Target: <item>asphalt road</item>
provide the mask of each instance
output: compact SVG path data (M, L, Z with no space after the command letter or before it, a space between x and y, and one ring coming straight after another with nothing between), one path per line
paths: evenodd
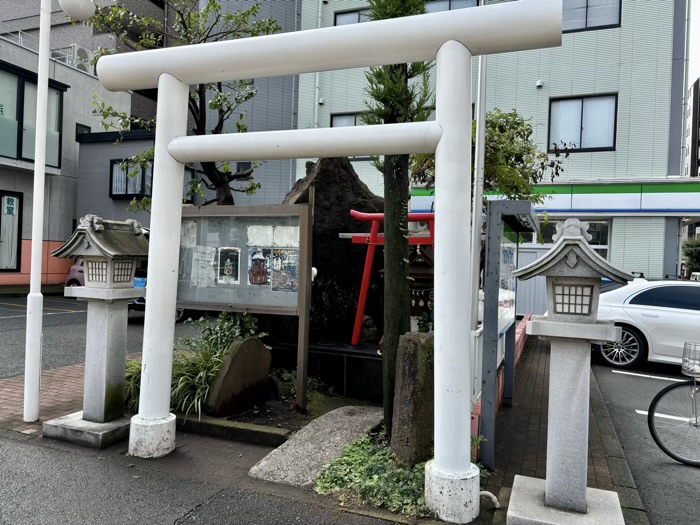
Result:
M85 354L86 303L68 298L48 296L44 298L44 331L42 360L44 369L50 369L84 362ZM1 296L0 301L0 378L10 377L24 373L25 336L26 324L26 297L13 297ZM130 312L127 336L127 349L129 353L140 352L142 348L143 332L143 312ZM196 331L191 324L177 323L176 328L175 339L195 335Z
M140 462L113 450L99 451L67 445L0 431L0 525L76 525L81 524L118 525L149 525L193 523L215 525L238 524L261 525L380 525L387 522L345 513L334 508L317 505L311 497L300 491L295 495L302 501L296 501L261 491L252 486L212 483L192 475L186 468L176 472L168 471L160 465L168 459Z
M689 524L700 523L700 468L680 464L663 453L654 442L648 430L646 415L638 414L636 410L647 411L654 396L675 379L687 379L680 372L680 365L647 364L639 369L620 372L601 365L594 365L593 370L627 459L639 493L652 525Z

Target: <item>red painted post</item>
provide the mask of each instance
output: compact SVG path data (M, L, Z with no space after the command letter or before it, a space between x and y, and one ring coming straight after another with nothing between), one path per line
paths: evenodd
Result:
M368 241L368 246L358 305L351 344L355 346L359 344L361 335L362 325L372 271L374 256L376 248L380 225L380 219L373 219L372 226Z
M362 324L370 282L374 256L377 245L383 245L383 238L379 236L379 228L384 219L384 213L365 213L353 210L349 211L353 218L361 222L373 222L369 236L362 234L353 235L351 239L352 244L368 244L368 248L356 315L351 343L354 347L360 343ZM409 238L409 245L434 245L434 213L408 213L408 222L428 222L430 233L430 237L415 237Z

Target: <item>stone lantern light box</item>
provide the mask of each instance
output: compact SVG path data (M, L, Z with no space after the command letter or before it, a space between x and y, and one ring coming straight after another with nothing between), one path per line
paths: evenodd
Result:
M142 227L137 221L129 220L123 222L107 220L93 215L88 215L80 219L78 228L63 246L52 253L55 258L80 258L84 259L85 275L85 287L90 288L110 289L133 288L133 284L137 261L147 258L149 244Z

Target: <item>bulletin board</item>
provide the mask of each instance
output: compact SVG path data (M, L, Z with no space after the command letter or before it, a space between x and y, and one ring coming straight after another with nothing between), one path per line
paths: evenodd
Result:
M310 278L310 244L311 234L310 207L303 205L281 205L277 206L241 206L183 207L178 284L178 306L184 308L289 315L299 315L302 308L302 296Z
M297 382L295 407L302 412L306 412L309 322L311 289L312 205L275 205L271 206L216 206L206 207L184 206L182 212L177 302L179 307L187 309L228 311L297 316L299 324L297 355Z

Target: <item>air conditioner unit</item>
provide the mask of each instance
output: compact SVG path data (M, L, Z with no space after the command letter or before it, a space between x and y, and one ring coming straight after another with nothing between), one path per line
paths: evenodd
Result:
M82 71L89 72L92 70L90 62L92 58L92 52L89 50L77 44L73 44L69 47L71 47L72 62L73 67Z

